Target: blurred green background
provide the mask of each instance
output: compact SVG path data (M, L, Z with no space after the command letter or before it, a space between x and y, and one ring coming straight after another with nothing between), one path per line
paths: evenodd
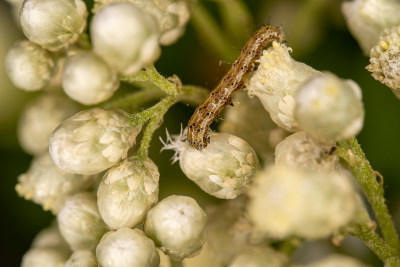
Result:
M295 59L306 63L319 70L325 70L335 73L340 77L353 79L362 87L366 116L363 130L359 136L359 140L374 169L378 170L383 175L387 201L398 227L400 223L400 106L400 100L396 99L390 90L373 79L365 69L368 59L362 53L357 43L348 32L340 11L341 0L277 0L273 1L261 0L249 0L245 2L254 19L252 32L264 24L270 24L282 27L288 33L288 42L294 51L292 55ZM35 97L38 93L26 93L13 87L6 76L3 62L8 49L15 41L24 38L12 16L9 4L1 0L0 5L0 137L1 168L5 170L0 177L0 203L2 204L0 253L2 261L1 266L19 266L22 255L29 248L31 240L39 230L49 225L53 217L49 212L44 212L41 207L18 197L14 189L18 175L26 171L32 158L22 151L18 144L16 133L18 117L26 102ZM231 63L223 60L204 45L208 40L198 35L193 24L189 22L185 35L176 43L162 49L162 55L156 65L160 72L166 76L177 74L185 84L196 84L212 89L219 80ZM195 108L178 104L167 113L164 124L156 133L153 142L150 156L160 168L160 198L173 194L194 196L203 206L216 201L202 192L191 182L183 176L177 164L170 166L170 158L173 153L169 151L160 153L161 145L158 136L165 138L165 126L171 133L178 133L182 124L186 124ZM338 250L355 255L374 266L381 266L378 260L367 252L367 248L359 248L359 243L349 240ZM213 1L204 1L204 6L220 20L217 4ZM242 44L239 40L232 48L239 50Z

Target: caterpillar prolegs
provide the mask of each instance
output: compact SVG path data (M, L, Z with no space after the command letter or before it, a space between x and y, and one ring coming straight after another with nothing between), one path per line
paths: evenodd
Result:
M262 54L263 49L274 41L281 43L285 40L285 35L281 30L272 26L264 26L256 32L255 32L248 42L246 43L239 56L234 62L230 69L215 88L210 93L204 103L198 106L191 118L188 124L187 131L187 139L190 145L199 150L206 148L210 140L208 133L210 124L214 121L220 111L227 105L232 104L232 96L233 92L243 87L245 75L254 70L255 62Z

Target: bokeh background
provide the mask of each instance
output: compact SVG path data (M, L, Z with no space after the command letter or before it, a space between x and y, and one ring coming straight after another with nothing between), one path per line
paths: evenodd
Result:
M306 63L319 70L326 70L334 73L343 78L351 78L362 87L366 114L364 127L359 136L359 141L373 167L383 175L387 202L399 229L400 221L400 100L396 99L390 90L373 79L365 69L369 59L363 55L357 43L348 32L340 11L340 0L249 0L244 2L255 20L253 31L263 24L281 25L288 35L288 43L293 49L293 58ZM0 179L0 200L1 206L0 227L1 235L0 248L1 266L19 266L23 253L29 248L31 240L39 230L49 225L54 218L49 212L44 212L40 206L18 197L14 189L18 175L26 171L32 158L20 148L16 135L18 117L27 102L39 93L27 93L13 87L5 74L4 58L10 46L17 40L24 38L12 14L9 4L3 0L0 1L0 159L1 172ZM211 89L219 80L231 63L223 60L204 45L208 40L199 35L192 23L189 23L185 34L177 43L162 49L162 54L156 66L160 72L166 76L177 74L185 84L196 84ZM167 113L164 124L156 133L153 140L150 156L160 168L160 198L173 194L194 196L204 206L217 201L203 193L191 182L183 176L177 164L171 166L170 159L173 153L169 151L160 153L161 145L158 136L165 138L165 126L172 133L179 132L181 125L187 123L194 108L178 104ZM372 266L381 266L378 260L360 242L348 237L340 248L333 248L326 242L316 242L307 245L315 252L335 250L358 257ZM213 1L203 1L204 6L219 19L217 4ZM242 44L238 41L234 48L239 50Z

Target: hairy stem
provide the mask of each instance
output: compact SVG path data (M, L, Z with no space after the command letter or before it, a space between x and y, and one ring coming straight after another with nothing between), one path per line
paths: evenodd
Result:
M390 267L400 266L400 262L399 255L396 250L391 247L372 229L366 225L357 224L352 226L352 230L349 231L350 234L362 240L366 245L368 247L384 262L386 267L392 266Z
M384 194L383 185L376 180L376 175L360 146L355 138L354 138L347 141L339 142L338 145L339 146L336 152L339 156L345 160L348 167L355 177L363 190L375 213L384 238L387 244L397 251L400 251L400 245L399 240L385 201Z

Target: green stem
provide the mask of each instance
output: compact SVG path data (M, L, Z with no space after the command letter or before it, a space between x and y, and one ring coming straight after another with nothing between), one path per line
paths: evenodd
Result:
M154 131L160 126L160 122L162 121L165 114L172 105L176 103L176 98L173 96L167 96L157 104L147 109L140 113L130 115L130 119L134 125L140 124L143 125L147 121L149 121L144 131L139 148L136 155L140 158L146 158L148 155L148 151Z
M106 103L102 105L103 108L108 109L113 109L117 108L122 109L130 113L136 112L147 103L157 100L165 96L164 92L158 89L148 89L146 90L142 90L131 93L124 96L119 99L114 100Z
M339 142L336 154L345 160L348 166L348 167L355 177L363 190L375 213L384 238L388 245L397 251L400 251L400 243L392 220L385 202L383 186L377 182L375 173L360 146L355 138L354 138L347 141Z
M386 243L384 241L375 231L366 225L361 225L357 224L352 226L352 230L349 231L350 234L362 240L366 245L368 247L384 262L386 267L391 267L400 266L400 262L399 255L396 250L391 247Z
M177 95L178 93L177 85L167 79L158 72L153 65L134 75L123 75L119 78L123 81L130 83L139 82L148 82L154 85L162 90L169 95Z
M193 9L191 20L200 37L200 41L207 47L208 47L215 53L220 56L223 61L233 62L237 56L240 51L234 48L234 44L230 42L228 37L224 33L213 18L203 6L198 2Z
M191 105L196 106L202 104L207 97L209 93L209 91L203 87L191 85L183 85L181 89L181 93L178 98L178 101Z

